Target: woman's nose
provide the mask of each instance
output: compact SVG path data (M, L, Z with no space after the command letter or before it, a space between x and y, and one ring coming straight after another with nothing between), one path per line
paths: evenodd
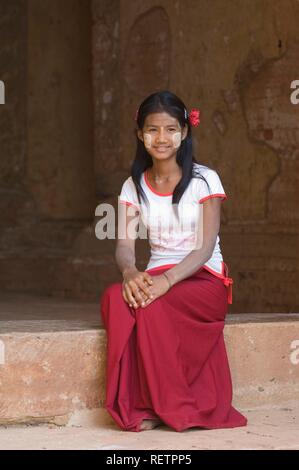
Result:
M165 142L167 141L165 132L161 130L158 132L158 136L157 138L158 142Z

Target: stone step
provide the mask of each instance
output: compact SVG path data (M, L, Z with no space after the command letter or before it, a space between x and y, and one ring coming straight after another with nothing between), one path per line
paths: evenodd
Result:
M5 293L1 296L0 307L0 424L52 422L62 424L96 418L105 421L110 419L103 408L105 389L106 333L101 324L99 302L91 303L16 293ZM282 314L228 314L225 329L225 337L232 375L234 390L234 405L240 409L291 406L299 397L299 314Z

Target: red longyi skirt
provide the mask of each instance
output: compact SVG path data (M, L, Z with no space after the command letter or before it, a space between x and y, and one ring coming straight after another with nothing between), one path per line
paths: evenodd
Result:
M119 427L124 430L138 432L143 419L160 418L165 424L179 432L191 427L198 427L210 429L239 427L247 425L247 419L232 406L232 383L223 334L224 325L228 304L227 288L223 280L201 267L195 274L177 283L165 294L144 308L131 308L123 299L121 282L115 283L106 288L101 298L101 312L108 339L107 348L106 393L105 407ZM169 267L162 267L146 271L153 276L159 275Z

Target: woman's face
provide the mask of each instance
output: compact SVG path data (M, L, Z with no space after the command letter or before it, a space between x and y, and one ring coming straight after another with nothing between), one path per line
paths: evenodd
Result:
M154 113L147 115L146 119L142 130L138 130L138 138L143 141L147 151L153 157L160 160L168 158L171 156L176 155L176 153L181 144L181 142L186 136L188 131L187 126L182 129L177 119L164 112L159 113Z

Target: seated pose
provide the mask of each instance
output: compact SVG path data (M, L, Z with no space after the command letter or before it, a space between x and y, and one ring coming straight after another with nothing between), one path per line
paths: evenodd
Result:
M149 96L142 102L135 116L137 149L130 176L124 181L119 198L119 224L124 230L117 240L115 259L123 277L123 282L116 282L105 289L101 297L101 314L107 334L107 366L105 407L121 429L137 432L165 424L178 432L194 427L209 429L245 426L248 420L232 406L232 383L223 332L228 306L232 301L232 279L228 277L228 269L223 260L219 244L220 210L226 195L217 172L197 162L192 153L191 127L199 124L199 110L193 109L189 114L182 100L169 91L160 91ZM149 238L151 256L145 271L139 271L135 264L135 242L142 223Z

